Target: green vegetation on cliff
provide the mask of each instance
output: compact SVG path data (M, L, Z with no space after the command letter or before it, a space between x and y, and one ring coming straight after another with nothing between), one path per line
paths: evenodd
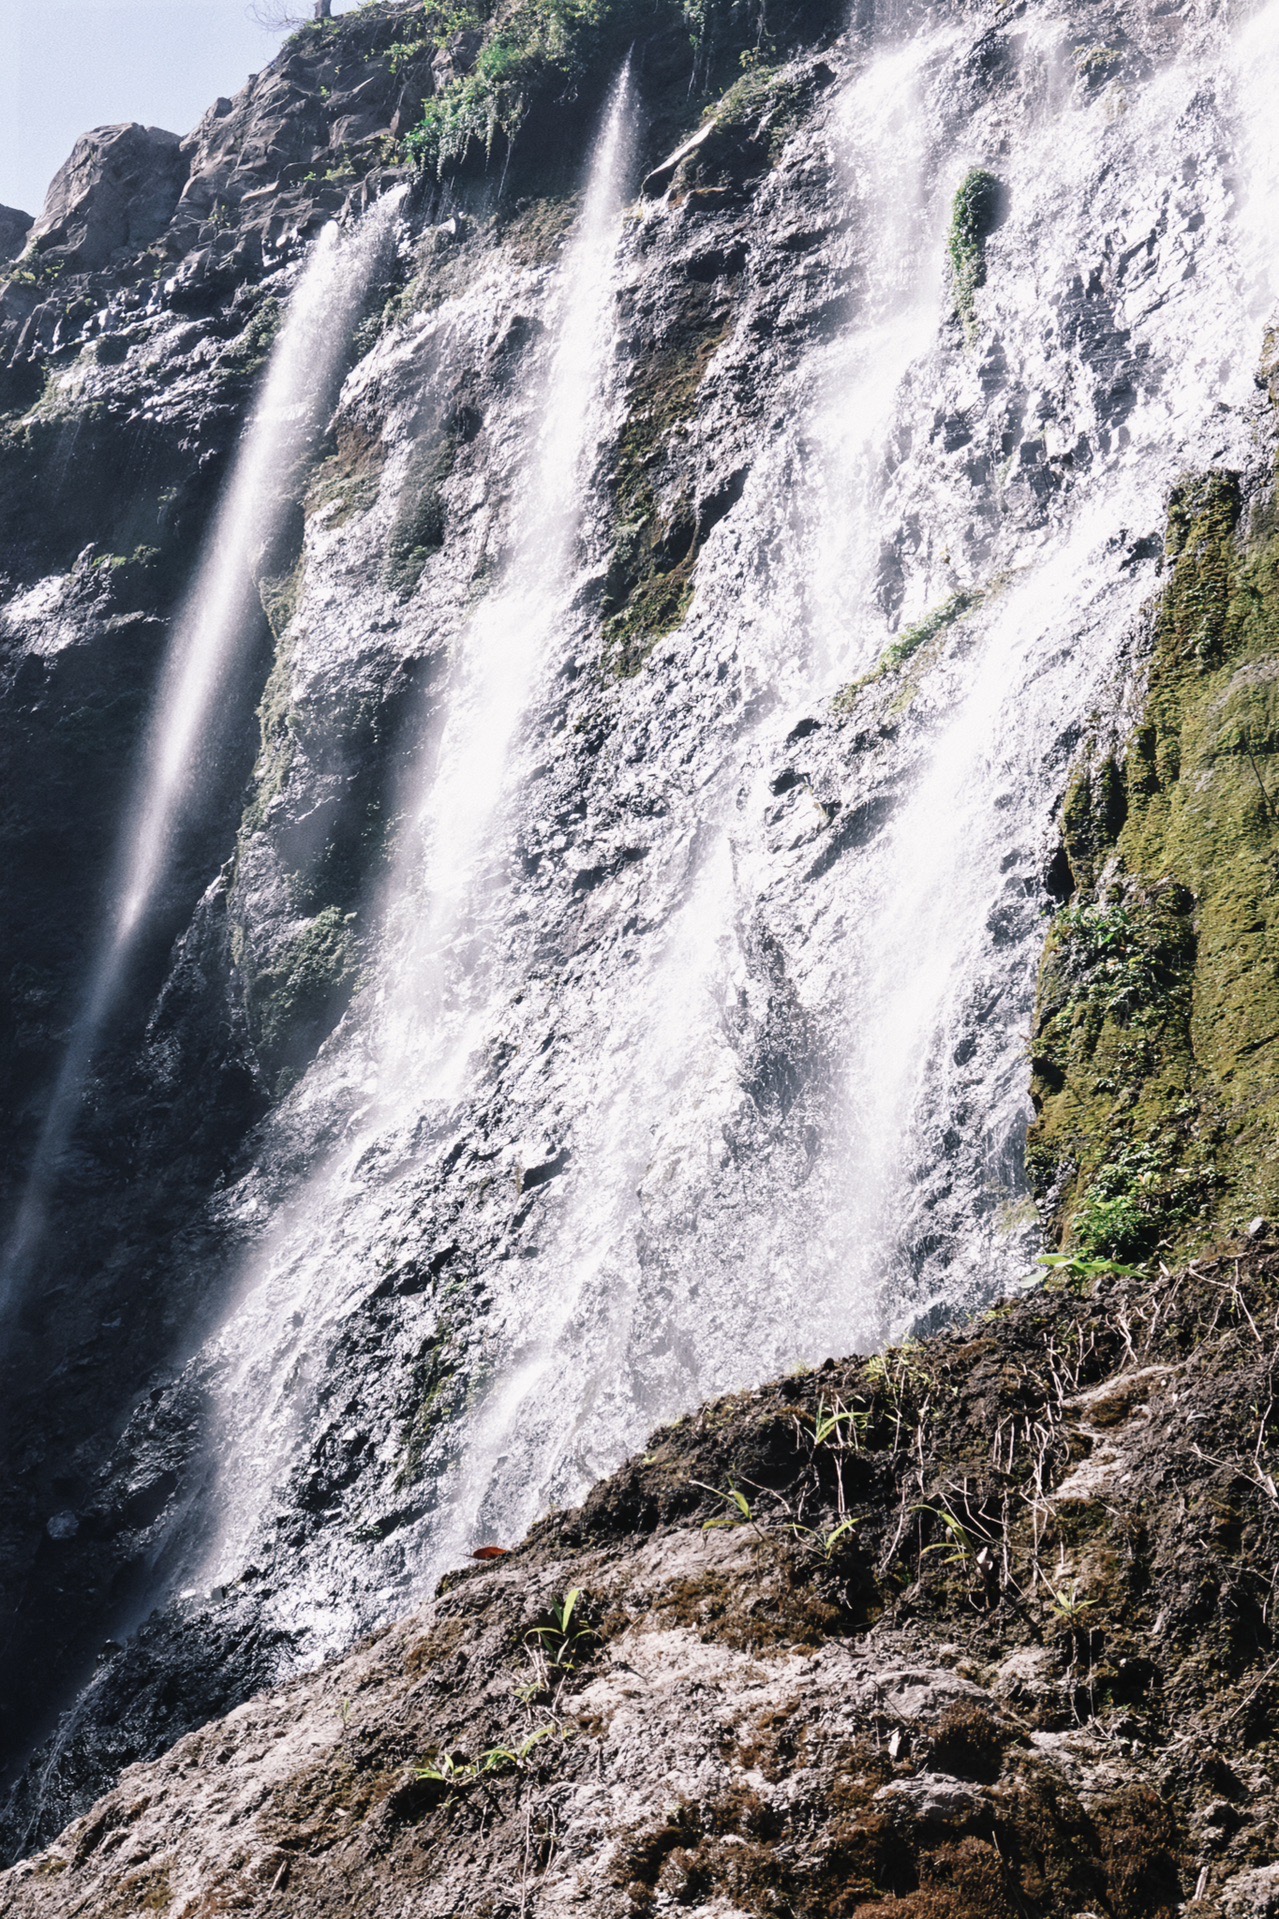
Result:
M968 173L955 195L948 245L957 312L967 328L972 325L975 315L975 295L986 279L986 241L999 221L1003 190L997 178L985 169L974 169Z
M1158 610L1147 700L1120 767L1112 757L1077 774L1065 801L1062 835L1074 894L1051 930L1042 967L1033 1058L1038 1118L1028 1146L1032 1177L1054 1210L1065 1244L1125 1256L1203 1241L1279 1210L1279 744L1279 540L1272 505L1246 525L1238 479L1220 471L1182 485L1171 502L1167 542L1170 576Z
M671 500L670 456L680 431L691 416L710 361L728 331L723 307L712 293L698 288L688 297L661 340L639 362L614 468L615 543L605 589L604 657L609 668L624 677L638 671L656 641L681 623L692 597L694 568L708 527L687 492Z
M690 92L697 100L722 90L745 65L777 61L839 24L842 12L820 0L790 0L780 7L742 6L726 0L425 0L423 5L390 9L376 3L336 22L303 28L303 35L340 45L344 37L380 34L381 46L408 100L420 99L420 116L401 138L402 152L420 171L441 179L521 144L563 151L563 111L568 108L594 110L629 51L643 69L645 92L660 124L664 116L656 97L671 91L686 119Z

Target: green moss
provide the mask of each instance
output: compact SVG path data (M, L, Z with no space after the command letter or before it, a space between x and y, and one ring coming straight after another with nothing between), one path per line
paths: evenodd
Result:
M1215 472L1178 489L1169 511L1170 577L1156 615L1149 691L1121 771L1113 756L1074 778L1063 811L1063 840L1076 896L1054 923L1042 962L1033 1064L1037 1118L1027 1149L1031 1173L1065 1244L1125 1257L1164 1246L1187 1250L1279 1207L1279 818L1279 540L1269 511L1247 536L1240 535L1241 497L1235 476Z
M687 313L672 337L638 362L639 374L617 449L614 486L615 516L614 548L605 590L604 661L607 669L625 677L638 671L657 639L682 623L692 597L694 568L708 525L699 522L691 499L665 485L673 442L693 412L701 383L729 327L718 308L708 303Z
M1100 87L1119 75L1122 71L1125 63L1124 50L1103 45L1098 45L1080 50L1075 55L1076 72L1082 84L1089 89Z
M264 367L268 359L282 320L281 303L273 296L267 296L256 308L247 324L223 356L219 364L219 375L238 379L250 378Z
M286 572L276 575L263 576L257 581L259 597L276 643L281 641L297 609L301 596L304 573L303 564L299 561Z
M968 173L955 195L948 241L948 253L952 272L956 310L966 327L971 327L975 319L975 295L986 280L986 242L998 221L1002 194L1001 184L993 174L982 169L974 169Z
M775 157L790 136L802 122L812 102L813 88L811 76L797 73L792 67L760 64L752 49L741 56L744 72L717 103L706 109L707 117L713 117L721 131L736 131L767 123L769 152Z
M544 266L555 259L572 228L578 209L578 203L574 199L543 197L522 204L500 223L502 249L521 263Z
M1064 847L1074 884L1084 888L1092 885L1098 860L1112 847L1127 817L1127 797L1123 775L1113 756L1108 754L1095 770L1085 766L1078 771L1067 792L1063 807L1062 830Z
M903 667L923 648L981 603L985 596L983 590L959 591L937 606L922 620L906 628L884 651L871 671L842 689L834 696L833 709L836 713L850 712L863 689Z
M246 1003L255 1045L263 1064L278 1078L286 1080L297 1058L311 1051L336 1018L349 995L357 974L355 916L332 906L321 911L294 935L272 964L246 977Z
M92 569L98 576L109 580L118 598L122 594L143 588L153 575L162 557L160 549L150 544L140 544L129 554L108 553L97 556L91 563Z
M442 489L452 471L463 435L456 418L441 423L418 447L404 480L387 539L384 578L386 585L406 597L412 593L429 558L443 547L447 528L447 508Z
M307 494L306 509L308 516L322 517L326 525L334 528L367 511L376 503L386 456L381 442L354 423L344 423L339 430L337 450L316 470Z
M286 638L287 619L278 633L275 656L258 709L260 744L252 778L251 794L242 820L241 835L251 834L263 826L272 803L283 791L294 756L296 744L296 718L292 703L292 650ZM276 618L285 610L284 603L276 602Z

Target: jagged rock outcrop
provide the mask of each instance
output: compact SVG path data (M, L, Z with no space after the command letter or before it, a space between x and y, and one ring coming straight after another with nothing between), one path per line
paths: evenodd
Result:
M14 1919L163 1911L178 1919L222 1911L421 1919L589 1911L606 1919L688 1910L728 1919L783 1911L813 1919L1069 1919L1085 1911L1126 1919L1259 1919L1271 1910L1279 1835L1275 1766L1273 1382L1279 1255L1253 1244L1151 1284L1065 1267L1043 1294L1001 1307L965 1333L820 1370L716 1405L653 1438L649 1452L505 1557L449 1579L434 1604L324 1671L249 1703L137 1769L45 1852L0 1877L0 1900Z
M130 123L98 129L82 137L52 182L42 212L31 230L27 248L34 257L48 256L68 270L92 270L106 267L115 255L126 255L130 262L168 226L187 176L187 159L179 136L160 129Z

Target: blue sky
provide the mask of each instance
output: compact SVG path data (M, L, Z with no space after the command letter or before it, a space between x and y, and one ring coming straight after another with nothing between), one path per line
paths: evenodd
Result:
M232 94L274 55L282 36L264 31L248 15L247 0L0 0L0 203L38 214L48 183L81 132L98 125L133 119L186 134L219 94ZM296 11L310 11L300 0ZM347 10L339 0L334 12Z

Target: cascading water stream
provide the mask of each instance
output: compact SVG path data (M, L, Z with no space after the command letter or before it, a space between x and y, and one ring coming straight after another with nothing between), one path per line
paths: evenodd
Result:
M504 793L513 744L563 619L576 568L576 542L609 352L618 228L630 162L634 102L628 60L613 90L591 160L581 213L563 269L552 351L537 415L536 439L515 508L507 561L497 588L480 601L462 638L442 738L411 803L389 890L387 986L379 1015L378 1103L416 1115L432 1100L434 1082L456 1087L472 1045L482 1036L486 1005L481 962L466 938L467 925L483 924L485 894L502 859L485 858L485 844ZM466 1005L475 1005L479 1026L467 1021Z
M216 1541L202 1562L217 1575L243 1563L294 1455L306 1340L343 1320L362 1284L362 1255L396 1213L395 1186L466 1092L469 1061L493 1024L489 919L508 864L505 820L516 744L556 667L558 642L577 576L579 519L607 413L612 372L616 257L630 171L635 103L628 60L611 94L591 158L581 210L558 276L549 344L533 392L526 448L499 580L468 616L457 643L438 740L424 742L386 892L381 945L367 1002L355 1009L349 1041L368 1059L365 1108L336 1151L324 1155L251 1258L245 1298L224 1334L225 1350L238 1356L222 1389L219 1446L231 1469L218 1504ZM344 1612L334 1627L334 1644L351 1628ZM310 1627L322 1642L328 1625L321 1619Z
M1248 279L1272 282L1245 229L1232 234L1231 187L1217 124L1202 111L1207 76L1237 102L1230 119L1255 203L1275 200L1276 172L1257 137L1267 119L1253 93L1252 27L1225 54L1186 62L1153 79L1117 135L1096 107L1085 121L1055 100L1011 173L1012 214L998 250L1030 268L1019 275L992 269L1002 343L1057 446L1091 435L1090 472L1009 556L1007 566L965 582L988 604L971 618L951 671L959 683L935 722L918 782L867 867L867 920L848 1005L857 1025L846 1097L848 1148L841 1170L853 1204L832 1209L848 1249L843 1301L885 1288L884 1325L900 1330L920 1314L972 1304L1035 1250L1036 1221L1017 1221L1013 1206L1026 1111L1025 1056L1038 947L1026 901L1038 892L1034 816L1026 798L1062 776L1075 734L1087 723L1156 582L1131 529L1157 528L1169 489L1187 470L1252 461L1253 374L1270 297L1248 298ZM1128 300L1138 375L1113 433L1078 378L1075 392L1054 392L1043 376L1043 289L1063 284L1118 177L1129 194L1145 153L1164 160L1163 204L1175 197L1177 174L1194 177L1196 201L1210 216L1194 260ZM988 1179L976 1163L960 1209L947 1204L945 1167L955 1159L954 1128L972 1126L989 1142ZM1053 212L1081 208L1078 225Z
M0 1311L12 1304L43 1230L61 1158L70 1142L89 1069L182 832L197 810L221 742L220 712L236 686L261 615L258 580L271 572L301 463L332 407L337 381L369 285L405 191L397 188L348 231L330 224L317 239L291 297L242 446L164 664L133 795L123 826L107 903L106 924L71 1031L4 1256Z
M645 977L619 976L617 998L597 1021L601 1055L591 1066L584 1114L591 1132L549 1258L497 1301L487 1343L498 1355L497 1378L472 1421L452 1524L434 1540L432 1565L450 1564L471 1536L519 1537L547 1501L606 1468L616 1449L618 1420L631 1429L675 1409L687 1392L672 1380L639 1388L640 1412L631 1404L636 1353L674 1343L690 1352L725 1331L721 1315L705 1302L692 1313L665 1291L659 1308L643 1300L645 1276L634 1243L660 1131L660 1157L705 1164L709 1141L731 1119L740 1067L715 1005L736 907L730 838L737 768L752 751L750 735L736 742L725 789L714 793L690 863L685 899L666 931L653 934L654 957ZM901 378L936 335L942 291L938 224L925 181L929 142L920 97L923 75L944 55L952 35L928 35L875 58L845 90L835 116L837 157L845 193L859 215L867 279L853 320L806 374L828 398L810 422L816 480L768 640L779 680L824 677L849 654L849 612L868 591L875 523L871 495ZM762 1338L770 1346L779 1315L757 1299ZM753 1315L740 1302L728 1317L738 1338ZM765 1374L774 1361L757 1349L751 1368Z

